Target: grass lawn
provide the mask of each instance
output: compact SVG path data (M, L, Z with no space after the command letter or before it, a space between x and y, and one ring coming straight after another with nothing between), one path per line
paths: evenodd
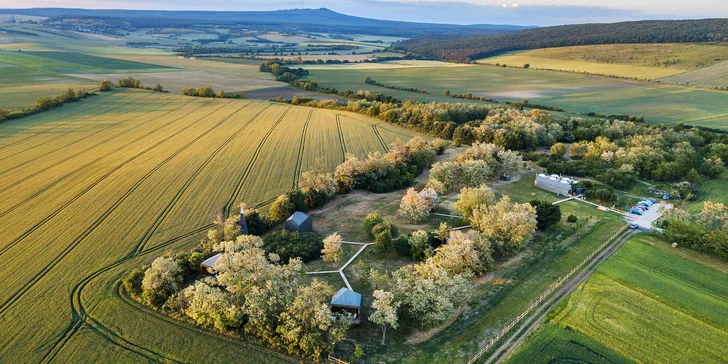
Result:
M724 313L728 311L728 265L714 258L683 249L674 249L657 237L641 234L630 239L617 253L601 266L591 278L551 314L552 320L529 337L518 352L513 355L510 362L526 362L543 350L556 353L555 360L564 360L580 353L573 350L573 342L557 339L566 335L579 336L578 341L596 352L603 352L606 348L629 360L640 362L680 363L684 362L723 363L728 351L723 343L728 342L728 319ZM549 342L549 349L544 349L543 342Z

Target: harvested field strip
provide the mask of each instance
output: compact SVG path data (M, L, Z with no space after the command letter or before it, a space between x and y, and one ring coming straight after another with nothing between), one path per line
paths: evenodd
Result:
M140 179L128 190L110 207L79 235L74 239L72 243L57 256L53 261L37 274L32 277L32 279L0 304L0 314L6 311L8 307L15 303L26 292L41 279L63 259L67 255L87 237L122 203L146 180L153 175L156 171L173 158L205 135L211 132L227 120L227 118L225 118L201 135L178 149ZM4 247L0 255L8 250ZM149 151L158 145L148 148Z
M71 141L67 144L62 144L52 149L48 148L54 140L59 139L66 135L71 134L80 129L88 127L86 125L82 125L78 128L44 142L11 155L1 158L0 161L8 158L15 157L24 161L15 165L4 171L0 172L0 176L4 175L21 167L31 163L39 159L46 157L48 153L54 153L66 148L73 146L98 134L118 126L127 126L126 123L141 117L145 117L146 113L137 114L125 114L123 119L117 122L111 123L78 139ZM42 150L39 150L34 157L23 156L16 156L19 154L40 147L46 147ZM128 104L112 109L122 108L135 102L131 100ZM144 107L156 100L150 100L141 106ZM119 134L120 135L132 130L131 128ZM96 114L88 117L89 118L97 116ZM117 135L112 135L112 138L116 137Z
M307 130L314 110L310 110L302 131L301 136L298 153L296 167L294 173L292 185L292 189L296 188L298 184L298 181L302 172L301 170L304 156L304 152L306 143Z

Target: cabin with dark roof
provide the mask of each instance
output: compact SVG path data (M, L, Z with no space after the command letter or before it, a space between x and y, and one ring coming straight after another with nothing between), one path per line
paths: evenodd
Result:
M286 220L283 227L285 230L293 232L312 232L313 230L312 220L309 216L302 212L297 211Z

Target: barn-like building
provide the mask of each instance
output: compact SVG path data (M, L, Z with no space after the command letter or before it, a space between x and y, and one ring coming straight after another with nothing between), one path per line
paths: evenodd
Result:
M534 182L535 187L555 193L562 196L570 196L572 192L572 181L568 179L553 175L552 176L548 176L544 174L538 174Z

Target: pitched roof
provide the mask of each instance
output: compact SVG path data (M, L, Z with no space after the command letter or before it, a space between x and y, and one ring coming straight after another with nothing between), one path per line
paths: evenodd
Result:
M213 267L213 266L218 259L222 256L222 253L219 253L205 260L201 263L202 266L209 267Z
M308 218L309 220L309 216L302 212L298 211L297 211L289 217L288 220L291 220L298 225L300 225L304 223Z
M341 288L332 298L331 305L343 306L354 307L361 307L361 303L362 295L352 290L345 288Z
M550 186L567 191L571 190L571 184L567 183L560 182L560 180L552 180L547 177L541 176L537 176L535 181L538 186Z

